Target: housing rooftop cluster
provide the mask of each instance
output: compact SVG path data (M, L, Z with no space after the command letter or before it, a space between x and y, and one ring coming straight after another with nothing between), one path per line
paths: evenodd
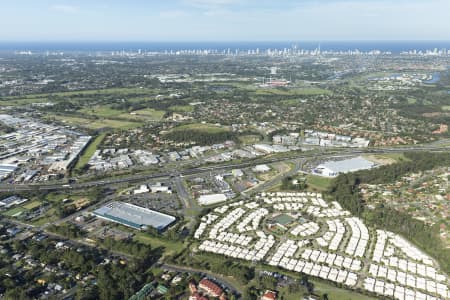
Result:
M352 289L361 288L377 294L398 299L445 299L450 297L449 280L431 258L400 236L391 232L368 228L359 218L353 217L336 202L327 203L319 193L307 192L260 193L253 200L236 202L218 207L203 217L193 237L200 240L199 250L223 255L248 261L261 262L295 272L303 273L342 284Z

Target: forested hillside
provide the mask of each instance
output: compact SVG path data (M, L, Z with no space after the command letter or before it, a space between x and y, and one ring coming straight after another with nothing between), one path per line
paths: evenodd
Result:
M383 166L375 169L340 175L334 181L330 189L330 193L333 199L337 201L346 209L365 220L367 224L394 232L399 234L410 240L438 260L444 271L450 274L450 249L444 247L441 242L438 235L438 226L431 227L403 212L398 211L384 205L380 205L370 210L361 199L359 185L363 183L372 184L379 184L394 181L408 173L428 170L440 166L450 166L450 153L427 153L415 152L413 153L405 153L406 160L395 164Z

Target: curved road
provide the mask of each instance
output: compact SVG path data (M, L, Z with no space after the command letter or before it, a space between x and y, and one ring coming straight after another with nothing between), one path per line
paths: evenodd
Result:
M232 283L226 277L221 275L215 274L209 271L197 269L189 267L175 265L164 263L161 266L161 268L166 270L178 272L183 272L198 273L205 274L211 279L226 288L233 293L239 295L243 295L243 291L238 287L237 287Z

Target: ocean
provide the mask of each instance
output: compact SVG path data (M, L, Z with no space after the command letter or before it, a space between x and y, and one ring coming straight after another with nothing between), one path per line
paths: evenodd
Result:
M0 51L4 52L19 51L43 52L50 51L77 52L108 51L137 51L140 49L143 51L160 51L171 50L175 51L182 50L186 50L213 49L221 51L230 49L230 51L240 50L241 51L258 49L262 51L269 49L280 49L297 47L297 49L312 50L317 49L320 45L321 51L336 51L359 50L365 52L373 50L378 50L385 52L399 53L403 51L415 50L420 51L439 49L450 49L450 41L297 41L275 42L266 41L268 42L0 42Z

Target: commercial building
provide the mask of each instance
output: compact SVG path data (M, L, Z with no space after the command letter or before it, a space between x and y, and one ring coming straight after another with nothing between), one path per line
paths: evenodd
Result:
M164 185L160 183L157 183L157 184L150 186L150 191L153 193L172 193L171 188L168 186Z
M244 172L240 169L233 169L232 171L232 175L235 177L240 177L244 176Z
M227 199L226 195L224 194L211 194L207 195L201 195L198 200L199 204L202 205L210 205L226 201Z
M375 165L374 163L365 159L361 157L357 157L353 158L339 161L329 161L319 165L312 171L317 174L328 177L333 177L337 176L342 173L346 173L373 168Z
M21 204L29 200L13 195L2 200L0 200L0 207L10 208L12 206Z
M7 177L17 169L17 165L7 164L0 164L0 180L1 180Z
M106 220L118 223L137 229L145 229L150 226L160 231L164 230L166 228L176 220L176 218L172 216L134 205L132 204L122 202L114 201L92 212L97 216Z
M255 166L252 170L255 172L259 173L263 173L267 172L271 170L270 167L264 164L263 165L259 165Z
M136 194L148 193L150 191L147 185L140 185L140 187L139 188L134 190L133 193Z

